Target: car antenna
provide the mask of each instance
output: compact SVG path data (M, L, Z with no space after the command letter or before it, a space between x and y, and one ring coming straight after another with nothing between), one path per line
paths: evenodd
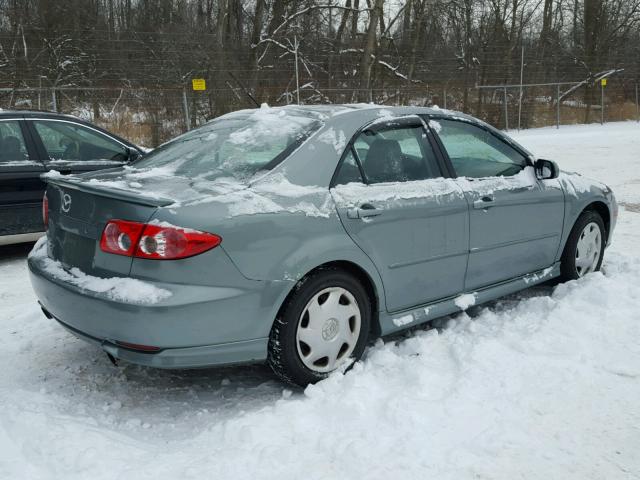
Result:
M235 76L231 71L227 71L227 72L232 79L240 86L243 91L252 101L259 109L260 105L253 96Z

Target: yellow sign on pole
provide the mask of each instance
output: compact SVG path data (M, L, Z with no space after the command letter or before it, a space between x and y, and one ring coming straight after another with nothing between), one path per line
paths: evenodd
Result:
M601 86L603 87L607 86L607 80L606 78L602 78L601 81Z
M201 78L195 78L193 79L192 80L192 89L195 91L202 91L206 90L206 83L205 79Z

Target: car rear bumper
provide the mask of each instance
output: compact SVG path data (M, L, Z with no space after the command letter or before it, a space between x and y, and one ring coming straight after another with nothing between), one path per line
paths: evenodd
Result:
M31 283L46 315L54 318L75 335L87 341L97 344L114 357L139 364L163 368L191 368L262 361L266 359L268 335L280 301L287 288L282 282L269 282L246 280L246 288L234 288L171 284L153 284L172 292L171 297L152 304L134 304L114 300L103 294L86 290L52 276L44 267L42 258L31 256L28 260ZM124 347L118 343L124 343L157 347L159 351L151 353Z
M78 330L51 316L63 327L75 336L89 343L94 344L116 359L122 360L144 366L166 369L181 369L262 362L266 357L268 338L264 338L220 344L192 347L163 349L158 352L144 352L122 347L107 340L98 339ZM47 316L51 315L43 306L43 310Z

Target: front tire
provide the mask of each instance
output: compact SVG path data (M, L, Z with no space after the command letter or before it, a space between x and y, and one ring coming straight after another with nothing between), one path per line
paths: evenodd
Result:
M565 247L561 261L561 277L563 281L574 280L592 272L600 270L603 259L606 237L606 230L601 216L596 211L585 211L578 218L570 234Z
M362 356L369 336L371 320L371 302L368 294L357 278L341 270L332 267L315 271L300 281L282 309L271 330L268 350L268 363L278 377L289 383L304 386L318 381Z

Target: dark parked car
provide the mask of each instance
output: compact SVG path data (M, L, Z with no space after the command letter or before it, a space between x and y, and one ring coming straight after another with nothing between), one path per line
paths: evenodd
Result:
M120 166L140 156L143 150L133 144L90 123L69 115L36 111L0 111L0 245L35 240L44 230L41 208L45 185L39 176L50 170L57 170L62 174L81 173Z

